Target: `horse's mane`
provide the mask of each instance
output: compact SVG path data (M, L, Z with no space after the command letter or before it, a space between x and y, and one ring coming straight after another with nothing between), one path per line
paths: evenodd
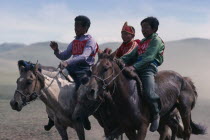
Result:
M63 73L62 75L59 70L55 69L55 71L51 71L52 69L50 68L52 67L47 67L47 69L42 69L42 74L51 78L59 77L60 78L63 80L67 81L68 82L64 76L63 77ZM68 75L69 80L74 81L70 75ZM45 65L44 68L46 68L46 67ZM51 69L49 70L48 68L49 68Z
M131 70L127 67L126 68L124 62L119 59L115 58L111 58L113 57L111 53L110 55L111 51L111 49L107 48L108 49L105 49L103 53L101 53L99 58L101 59L105 58L106 59L111 59L109 60L115 62L118 67L122 70L123 68L123 71L122 72L125 77L129 79L134 79L137 83L137 87L139 95L140 96L142 96L142 83L137 73Z
M44 66L40 64L41 69L52 72L58 71L58 69L52 66Z

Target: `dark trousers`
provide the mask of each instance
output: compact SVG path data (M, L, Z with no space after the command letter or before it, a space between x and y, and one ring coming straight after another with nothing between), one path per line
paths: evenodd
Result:
M137 72L142 82L143 88L143 94L145 98L148 103L151 113L152 116L156 115L160 112L161 106L160 100L159 96L155 93L155 82L154 77L157 72L158 71L156 66L152 64L149 65L143 69Z
M73 79L76 85L76 89L78 89L81 84L81 79L86 75L89 70L90 72L90 66L88 65L78 65L76 66L68 66L67 69L69 74Z

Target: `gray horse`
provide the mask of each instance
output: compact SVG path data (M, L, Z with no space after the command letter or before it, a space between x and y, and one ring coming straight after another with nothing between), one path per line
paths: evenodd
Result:
M42 72L38 70L38 65L28 64L24 61L20 60L22 61L18 61L18 65L20 74L20 76L17 80L17 88L12 99L11 98L10 104L12 108L17 111L21 111L23 107L29 103L30 101L34 100L38 97L43 101L46 106L46 110L48 115L50 119L54 121L55 126L63 140L68 140L67 127L71 127L75 129L80 140L85 140L84 128L82 123L78 121L73 121L71 118L73 112L76 104L76 99L75 84L71 83L64 79L62 75L59 74L59 71L55 72L45 71L47 70L42 70Z

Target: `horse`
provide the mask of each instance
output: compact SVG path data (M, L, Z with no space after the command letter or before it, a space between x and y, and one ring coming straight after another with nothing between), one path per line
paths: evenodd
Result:
M76 94L75 83L71 83L64 79L62 75L57 71L51 72L56 69L51 67L49 68L51 71L42 70L38 69L38 64L34 65L22 60L18 61L18 65L20 76L17 80L17 87L14 94L14 97L11 99L10 104L13 110L21 111L23 107L32 101L37 99L39 97L43 101L46 106L46 111L49 117L53 122L62 139L63 140L68 140L67 127L71 127L75 129L78 136L79 140L85 140L84 128L82 122L72 120L72 116L76 103Z
M118 113L114 104L110 96L110 93L100 94L99 95L95 101L89 94L91 93L87 88L84 82L83 84L79 87L77 95L78 95L77 102L73 116L73 119L80 120L81 117L88 117L92 115L97 119L100 125L104 128L104 132L107 139L108 140L114 140L114 138L117 138L124 133L125 133L128 138L131 139L135 138L136 134L135 131L127 131L129 130L124 131L123 129L124 129L120 121L119 120ZM174 111L167 116L167 119L161 119L160 121L160 125L158 129L158 131L160 135L160 140L171 140L177 136L177 133L179 138L182 138L183 129L180 121L180 117L179 113L176 108Z
M84 77L82 81L83 81L81 86L79 87L77 95L78 95L76 108L73 115L73 119L76 115L80 117L74 119L78 120L82 117L88 117L92 115L97 119L100 125L104 128L104 132L107 139L108 140L112 140L115 138L117 138L124 133L131 139L135 137L136 133L131 131L129 132L124 132L121 124L118 120L117 115L118 113L110 95L110 93L100 94L99 95L95 101L89 94L92 92L88 90L86 86L86 85L88 81L88 77ZM158 131L160 135L160 140L173 140L177 136L182 139L183 128L182 123L180 120L180 115L177 109L174 110L168 115L164 117L165 119L161 118L160 123L158 130ZM117 130L118 132L116 133Z
M79 112L82 112L82 116L87 116L83 118L85 118L91 116L89 115L93 115L99 123L101 127L103 127L106 140L122 139L122 134L125 133L128 137L136 134L134 133L136 132L128 131L124 132L121 124L118 120L117 114L118 114L113 102L110 97L111 96L107 96L107 94L101 94L104 95L100 97L96 100L91 99L91 95L89 98L87 95L87 89L82 79L82 83L77 92L77 97L78 95L77 102L77 109L79 105L80 107L78 108L82 108L84 109ZM77 114L77 110L75 107L75 113L72 118L77 121L80 121L81 117L81 114Z
M135 140L144 140L146 136L147 131L150 121L150 112L148 107L148 103L143 99L145 98L143 92L138 92L137 86L122 73L125 69L121 69L112 55L107 54L103 53L98 53L98 61L92 68L92 77L91 75L90 80L86 85L88 96L95 100L101 96L100 94L105 93L104 90L109 92L116 107L118 114L118 118L123 126L124 131L128 130L135 131L137 130L137 136L128 139ZM156 93L160 96L162 108L160 114L162 118L171 112L175 107L179 110L182 120L184 126L183 135L183 140L189 140L192 131L195 134L205 134L206 131L205 128L194 123L191 118L191 112L196 102L197 96L197 92L195 92L195 87L191 80L187 80L176 72L172 71L160 71L155 77L156 86L155 89ZM81 104L76 106L73 116L73 119L83 117L83 113L81 111Z

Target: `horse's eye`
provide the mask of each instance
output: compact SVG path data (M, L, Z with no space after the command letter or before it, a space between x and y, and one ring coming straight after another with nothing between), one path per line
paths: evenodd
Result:
M26 83L28 85L32 84L32 80L27 80Z
M104 67L103 71L105 72L109 69L107 67Z

